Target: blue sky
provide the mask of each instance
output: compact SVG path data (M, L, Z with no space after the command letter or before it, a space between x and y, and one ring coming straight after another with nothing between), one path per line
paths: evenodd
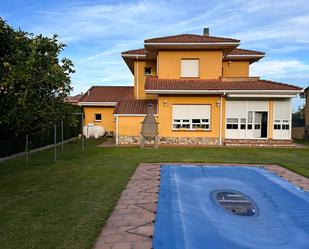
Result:
M309 0L240 0L182 1L178 0L164 1L159 0L151 1L134 1L62 0L26 0L1 0L0 7L0 16L13 26L36 34L40 33L47 35L58 34L60 38L67 46L61 56L70 58L74 63L76 71L72 78L74 89L73 94L84 92L92 85L131 85L133 78L129 70L120 55L121 51L140 48L143 46L143 40L147 38L184 33L191 33L202 34L203 27L209 27L211 35L221 36L241 39L243 44L239 47L267 52L266 57L259 62L252 65L250 70L252 76L261 76L262 78L291 83L304 87L309 85ZM294 109L303 102L299 99L294 101Z

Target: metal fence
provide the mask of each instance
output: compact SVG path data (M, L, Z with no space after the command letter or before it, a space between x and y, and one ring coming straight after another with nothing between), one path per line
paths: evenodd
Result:
M303 118L293 118L292 121L292 127L305 127L305 119Z
M64 141L68 140L75 137L81 136L82 139L82 148L84 148L84 143L82 134L82 130L83 116L80 112L75 114L81 114L77 120L79 121L75 125L71 125L68 121L64 120L54 125L51 129L34 134L24 134L16 136L11 132L7 131L7 132L2 131L0 138L0 158L7 157L12 155L19 154L24 152L26 156L26 160L28 161L30 152L37 149L47 147L45 146L52 145L48 147L54 146L54 160L56 160L56 145L60 143L62 145L60 150L63 150Z

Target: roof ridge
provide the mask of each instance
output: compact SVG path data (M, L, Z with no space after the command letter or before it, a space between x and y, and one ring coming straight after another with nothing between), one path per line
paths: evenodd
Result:
M208 36L202 35L197 34L183 33L184 34L179 34L166 36L158 37L154 37L145 39L144 42L149 41L147 40L158 39L163 39L175 37L180 36L194 36L207 38L208 37L208 38L225 39L226 39L241 41L238 39L226 37L222 37L209 35Z

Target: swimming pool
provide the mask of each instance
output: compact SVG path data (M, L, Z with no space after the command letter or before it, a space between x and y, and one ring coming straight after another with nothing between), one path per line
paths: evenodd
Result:
M189 165L181 166L163 165L161 169L160 189L157 210L153 242L153 249L179 249L183 248L190 249L290 249L309 249L309 193L302 190L273 173L262 168L254 167L216 166L205 166Z

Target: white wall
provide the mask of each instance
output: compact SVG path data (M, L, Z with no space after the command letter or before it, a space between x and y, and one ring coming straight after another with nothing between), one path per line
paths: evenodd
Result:
M254 112L269 112L269 101L265 100L233 100L231 99L226 101L226 120L229 118L238 118L238 129L228 129L225 126L225 134L226 138L245 139L259 138L261 134L261 129L255 129L254 125L256 120L258 116ZM252 129L248 129L248 112L253 111ZM246 129L241 129L241 119L246 119Z

